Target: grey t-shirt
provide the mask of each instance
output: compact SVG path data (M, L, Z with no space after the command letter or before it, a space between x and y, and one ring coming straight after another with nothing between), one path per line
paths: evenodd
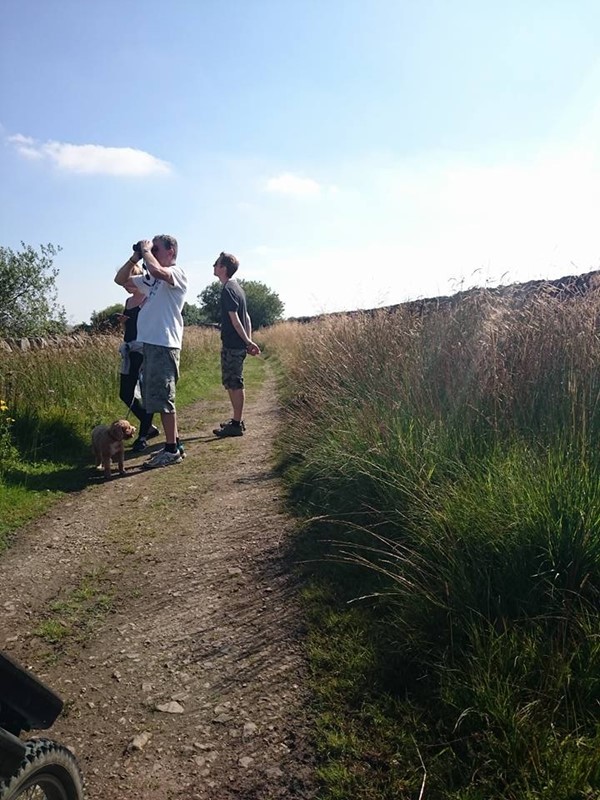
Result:
M247 333L248 329L248 318L245 292L235 279L230 279L223 287L221 293L221 337L223 347L231 349L246 349L246 344L236 331L230 319L229 312L236 311L241 322Z

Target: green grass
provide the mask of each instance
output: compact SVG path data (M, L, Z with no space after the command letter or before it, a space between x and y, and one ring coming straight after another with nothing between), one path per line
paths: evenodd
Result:
M79 646L85 643L113 609L115 590L102 572L98 571L84 576L78 586L63 593L60 598L51 603L47 615L38 622L33 634L51 647L49 657L55 657L66 648L74 644Z
M4 461L0 456L0 552L7 547L15 529L42 513L67 492L80 490L88 484L88 466L91 460L90 431L96 424L124 416L125 409L118 396L119 338L112 336L90 337L83 348L37 350L0 355L0 399L8 407L0 421L0 434L9 434L16 451L0 450L8 453ZM187 328L181 360L181 377L178 386L178 405L180 409L198 400L214 400L224 393L220 385L219 336L214 330ZM249 388L263 380L261 365L248 365ZM9 414L13 422L3 422Z
M80 468L58 462L45 462L38 464L23 463L5 471L0 478L0 554L8 546L16 529L42 514L67 492L83 488L87 481L87 474L83 474Z
M317 773L322 785L319 797L323 800L350 800L357 797L366 800L395 800L402 797L417 797L424 777L414 733L426 727L411 704L402 700L389 686L389 677L382 668L379 649L383 644L380 627L364 608L348 607L345 597L330 583L311 582L304 593L304 601L310 623L307 651L311 668L311 685L314 697L313 710L315 717L315 742L320 762ZM413 719L413 726L398 727L399 719Z
M309 656L314 671L316 735L324 797L356 799L390 797L490 798L567 800L600 797L600 763L596 753L600 732L599 629L596 619L600 595L600 341L596 332L600 301L592 295L564 303L545 295L517 304L481 293L434 313L413 317L405 311L331 319L307 326L278 326L264 336L282 369L281 394L285 409L279 457L293 509L310 520L303 528L302 556L322 592L306 600L311 613Z

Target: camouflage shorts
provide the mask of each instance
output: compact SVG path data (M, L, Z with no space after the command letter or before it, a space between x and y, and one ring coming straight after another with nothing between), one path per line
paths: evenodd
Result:
M243 366L246 355L246 349L238 349L222 348L221 354L222 384L226 389L241 389L244 387L243 376Z
M144 344L143 374L142 385L142 404L145 410L150 413L161 412L173 413L175 409L176 384L179 376L179 368L180 350L176 348L170 348L156 345Z

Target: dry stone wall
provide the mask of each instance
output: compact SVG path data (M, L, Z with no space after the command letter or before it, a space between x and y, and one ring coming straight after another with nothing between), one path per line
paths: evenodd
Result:
M58 349L73 348L81 348L86 346L90 342L91 334L84 332L77 332L77 333L39 337L5 338L0 340L0 350L11 352L24 352L32 350L48 348Z
M600 269L577 276L567 276L553 280L537 280L495 287L476 287L458 292L452 295L418 299L399 304L371 309L343 312L334 312L320 315L291 318L291 321L303 323L338 316L372 315L383 312L392 313L401 309L407 310L416 314L424 314L458 305L463 300L480 295L503 297L518 306L540 296L552 297L560 301L568 300L600 288Z

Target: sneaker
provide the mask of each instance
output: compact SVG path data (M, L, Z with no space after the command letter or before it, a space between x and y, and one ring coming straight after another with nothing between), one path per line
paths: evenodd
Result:
M233 437L242 436L244 432L242 425L234 425L232 420L221 427L212 431L218 438Z
M160 432L156 426L152 425L149 429L145 436L139 436L134 443L131 449L132 452L138 453L143 452L147 448L148 444L147 440L154 438L158 436Z
M150 429L149 430L146 435L146 439L150 439L154 438L158 436L160 432L158 428L155 425L151 425Z
M226 422L221 422L219 425L221 429L231 424L234 421L231 419ZM240 423L240 426L242 430L243 431L247 430L244 422L243 419Z
M133 444L130 451L137 453L143 452L147 447L147 442L146 438L142 437L138 437Z
M143 468L150 469L169 466L175 464L181 463L183 459L179 451L175 453L171 453L163 449L160 451L148 461L143 464Z

